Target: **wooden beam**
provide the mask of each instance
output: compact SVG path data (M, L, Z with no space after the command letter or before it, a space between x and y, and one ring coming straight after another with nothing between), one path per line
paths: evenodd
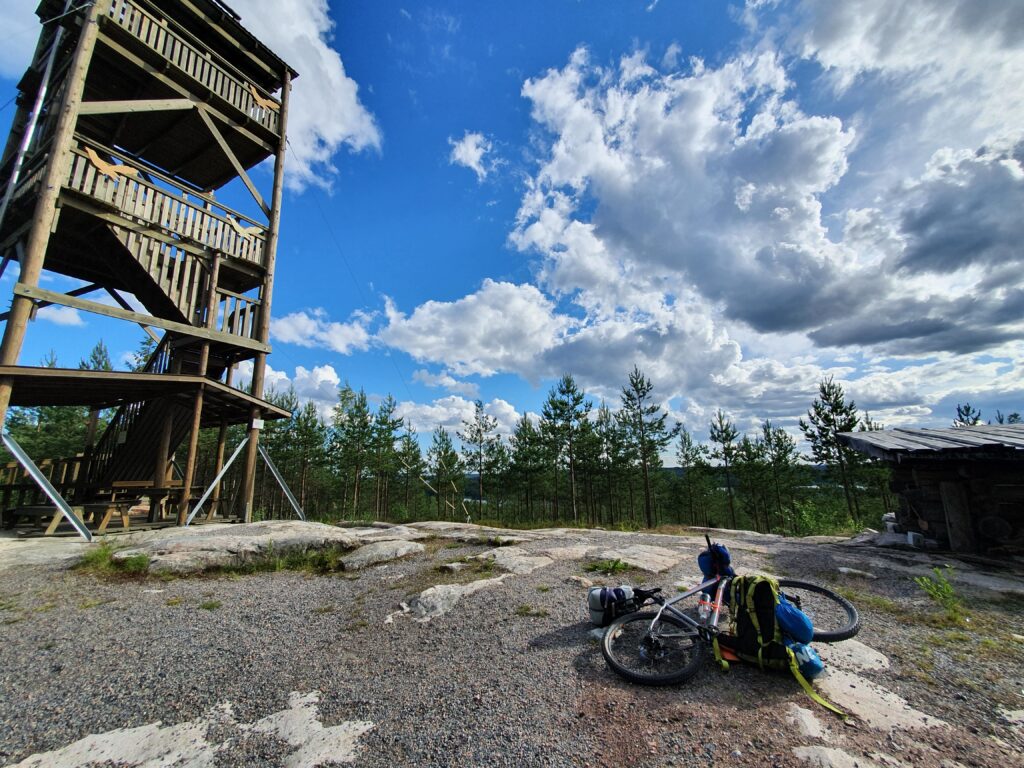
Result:
M269 219L271 215L271 211L239 161L208 113L205 105L200 105L199 114L229 161L260 207Z
M942 505L950 543L950 549L955 552L964 553L972 553L976 551L976 541L973 527L969 497L964 483L956 481L939 481L939 488Z
M65 295L75 297L87 294L101 289L103 287L94 283L67 292ZM39 309L53 304L53 302L46 301L36 302L35 308ZM0 314L0 321L6 321L10 315L10 311Z
M133 311L130 305L115 289L107 287L106 289L109 295L124 309L128 311ZM140 327L148 334L153 341L159 344L162 338L157 334L147 325L139 323Z
M80 115L87 115L165 111L186 110L192 109L196 106L195 102L189 99L182 98L178 99L149 99L82 102Z
M186 324L154 317L131 311L120 309L96 302L68 296L19 283L14 286L14 294L37 301L45 301L143 325L148 325L179 333L230 345L266 353L271 351L270 345L240 336L210 330Z

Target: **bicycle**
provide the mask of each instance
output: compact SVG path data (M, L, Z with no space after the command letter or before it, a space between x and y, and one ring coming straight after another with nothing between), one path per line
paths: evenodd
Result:
M613 670L632 682L649 685L666 685L686 682L698 672L705 655L719 631L718 623L732 576L719 574L670 600L661 595L661 588L648 589L632 588L640 609L654 603L659 606L657 612L634 612L619 617L607 627L602 642L602 653ZM826 588L798 580L778 579L779 587L788 600L807 614L814 627L813 641L831 643L853 638L860 630L860 619L856 608L848 600ZM705 536L709 551L714 551L709 537ZM687 606L681 609L675 606L687 600ZM713 590L713 601L706 597Z

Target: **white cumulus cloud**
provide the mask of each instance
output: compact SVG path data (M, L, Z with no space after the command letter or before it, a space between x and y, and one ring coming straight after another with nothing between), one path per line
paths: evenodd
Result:
M424 369L414 371L413 380L433 388L443 388L455 394L459 394L471 398L479 397L479 387L475 383L458 380L446 372L433 374Z
M522 361L552 348L571 324L571 320L556 313L554 303L535 287L486 279L479 291L452 302L429 301L419 306L409 316L402 313L389 298L386 309L387 325L377 334L383 342L403 350L419 361L441 362L459 376L474 374L489 376L501 371L522 370Z
M294 81L289 114L288 134L291 147L286 165L286 180L291 188L299 190L310 184L329 186L336 172L334 156L343 146L353 151L381 148L382 135L375 118L359 99L359 85L347 74L340 55L332 46L334 23L327 0L233 0L232 5L242 17L242 24L299 73L299 77Z
M466 131L463 137L457 140L449 136L448 143L452 147L449 157L449 163L453 165L460 165L470 169L476 174L478 181L483 181L494 166L494 160L487 157L493 150L493 144L481 133Z
M71 327L83 326L87 324L78 310L70 307L58 306L49 306L39 310L36 316L38 319L53 323L57 325Z
M345 323L330 320L325 309L319 308L291 313L271 320L271 335L277 341L295 344L302 347L328 349L343 355L368 349L370 341L370 334L367 327L371 317L363 313L354 313L352 319Z

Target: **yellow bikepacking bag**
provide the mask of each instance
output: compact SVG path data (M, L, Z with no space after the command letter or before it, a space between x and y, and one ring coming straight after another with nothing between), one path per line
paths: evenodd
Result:
M720 662L729 654L733 654L741 660L758 664L761 669L789 670L808 694L818 703L845 718L845 713L830 704L815 691L800 670L801 661L791 647L792 643L787 644L777 619L776 608L780 602L778 583L770 577L755 575L736 577L732 580L729 587L730 621L728 634L719 634L714 641L716 657Z

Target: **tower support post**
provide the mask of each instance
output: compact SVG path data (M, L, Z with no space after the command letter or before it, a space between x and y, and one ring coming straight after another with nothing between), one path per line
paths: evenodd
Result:
M265 250L266 256L266 273L261 295L258 338L265 343L269 343L272 292L275 273L276 257L279 235L284 169L287 145L287 119L291 85L291 73L286 69L283 75L280 117L280 138L276 156L270 218ZM245 522L252 522L255 485L255 472L262 413L258 407L252 407L250 418L243 489L244 509ZM251 394L258 398L263 399L267 353L258 352L254 362Z
M67 150L74 134L89 65L98 35L99 18L108 11L110 0L95 0L85 17L67 76L58 119L49 152L50 156L35 210L34 221L28 236L28 244L21 263L19 282L32 288L38 285L57 208L58 195L66 175L71 156ZM27 326L33 307L33 301L27 297L15 294L0 346L0 365L17 365ZM12 382L8 379L0 379L0 427L4 425L12 391Z

